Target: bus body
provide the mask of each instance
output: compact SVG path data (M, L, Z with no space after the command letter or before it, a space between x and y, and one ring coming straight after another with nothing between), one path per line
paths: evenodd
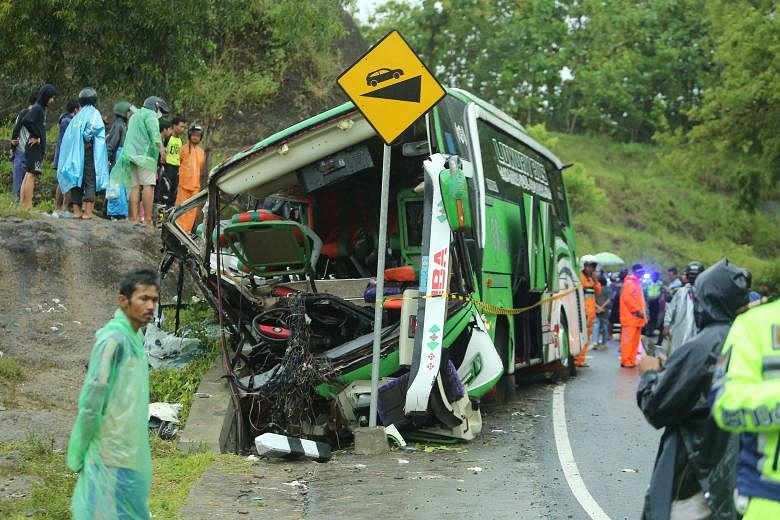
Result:
M526 134L522 126L496 108L463 91L448 88L447 96L392 144L385 300L380 363L380 419L384 424L462 439L472 439L481 429L478 400L498 382L511 383L515 370L553 363L566 374L585 339L573 231L561 174L561 161ZM299 425L302 434L317 435L363 424L370 375L373 305L372 278L376 277L380 185L383 143L353 104L346 103L273 135L223 161L210 171L208 188L172 211L162 229L166 252L160 271L165 274L176 260L191 273L209 302L226 319L237 359L246 360L241 370L225 365L237 393L251 400L274 384L284 384L283 370L293 370L285 354L304 326L307 348L322 375L315 393L332 402L326 423ZM194 207L203 207L204 225L200 234L187 233L175 224L177 216ZM291 304L305 309L307 322L293 331ZM246 425L247 433L263 433Z

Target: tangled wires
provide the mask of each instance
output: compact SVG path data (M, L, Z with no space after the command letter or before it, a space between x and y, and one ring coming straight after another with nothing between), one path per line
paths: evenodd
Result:
M256 430L263 431L272 431L288 434L300 434L304 423L313 424L318 416L315 387L325 381L323 374L329 373L327 363L322 359L314 356L310 349L310 331L306 313L304 297L296 295L287 297L283 306L288 312L284 320L290 333L283 356L266 384L254 394L258 405L258 421L253 423Z

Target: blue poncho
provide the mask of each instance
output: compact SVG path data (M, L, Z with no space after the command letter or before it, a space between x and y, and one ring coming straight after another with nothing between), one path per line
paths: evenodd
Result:
M75 115L64 134L60 148L57 169L57 176L61 191L65 194L73 188L82 186L84 164L85 142L91 142L96 174L96 192L104 191L108 183L108 161L105 140L105 127L100 113L94 106L86 105Z

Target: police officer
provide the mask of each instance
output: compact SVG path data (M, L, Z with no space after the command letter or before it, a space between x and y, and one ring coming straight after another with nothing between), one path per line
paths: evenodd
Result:
M780 300L756 307L737 317L728 335L711 390L711 398L714 397L713 416L719 427L726 430L740 433L740 458L737 475L737 508L745 511L744 520L780 518Z

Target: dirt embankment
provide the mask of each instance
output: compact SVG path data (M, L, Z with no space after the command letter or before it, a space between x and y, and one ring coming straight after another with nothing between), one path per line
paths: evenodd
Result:
M0 349L4 357L18 360L23 370L23 379L18 385L0 384L0 442L25 438L30 432L39 436L52 435L57 445L62 447L67 442L95 333L110 317L117 307L117 285L121 276L130 269L141 267L158 268L161 245L159 236L138 225L122 222L49 219L43 220L0 219Z

